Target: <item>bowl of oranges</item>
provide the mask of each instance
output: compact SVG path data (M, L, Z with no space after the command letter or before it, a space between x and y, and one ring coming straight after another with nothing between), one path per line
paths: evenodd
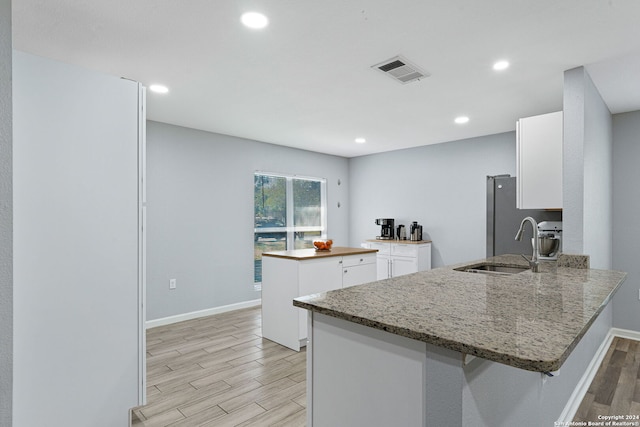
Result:
M313 243L314 246L316 251L320 252L321 251L330 251L333 243L334 242L330 239L326 240L314 240Z

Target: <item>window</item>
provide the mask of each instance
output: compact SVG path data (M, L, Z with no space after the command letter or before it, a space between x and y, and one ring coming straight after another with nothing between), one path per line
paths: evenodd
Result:
M313 178L266 173L254 173L254 282L258 288L262 280L261 269L262 252L309 248L313 248L313 240L320 238L326 238L326 179Z

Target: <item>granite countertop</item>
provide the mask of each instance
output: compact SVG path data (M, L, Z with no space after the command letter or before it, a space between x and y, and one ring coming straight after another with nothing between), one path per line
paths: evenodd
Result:
M314 249L303 249L280 251L263 252L262 256L275 257L296 260L304 260L328 257L343 256L374 253L379 251L376 249L341 247L333 247L328 251L317 251Z
M540 273L533 273L529 270L509 276L499 276L453 270L458 267L486 262L497 265L527 265L520 255L505 255L488 259L449 266L333 291L296 298L293 302L294 306L379 329L403 336L530 371L549 372L558 370L626 277L626 273L614 271L590 269L578 257L577 268L562 266L570 264L551 261L541 261Z

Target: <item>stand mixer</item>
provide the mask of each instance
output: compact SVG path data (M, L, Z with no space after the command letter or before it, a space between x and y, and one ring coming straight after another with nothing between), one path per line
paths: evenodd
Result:
M540 259L551 260L557 260L557 256L562 250L562 221L543 221L538 224L538 231L537 235L538 239L539 257Z

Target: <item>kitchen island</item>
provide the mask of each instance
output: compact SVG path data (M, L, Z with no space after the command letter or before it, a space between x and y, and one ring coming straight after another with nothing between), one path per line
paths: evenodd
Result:
M542 262L540 274L526 271L508 276L457 271L462 265L450 266L336 291L296 298L293 305L309 310L308 389L308 425L376 425L495 426L504 425L539 426L554 425L580 378L611 327L611 310L607 303L627 275L621 272L587 269L583 257L564 256L559 262ZM520 256L507 255L466 264L527 265Z
M262 336L297 351L307 343L307 311L296 308L291 305L291 300L298 296L333 290L375 281L376 275L376 249L334 247L330 250L320 251L312 249L303 249L267 252L263 253L262 304Z

